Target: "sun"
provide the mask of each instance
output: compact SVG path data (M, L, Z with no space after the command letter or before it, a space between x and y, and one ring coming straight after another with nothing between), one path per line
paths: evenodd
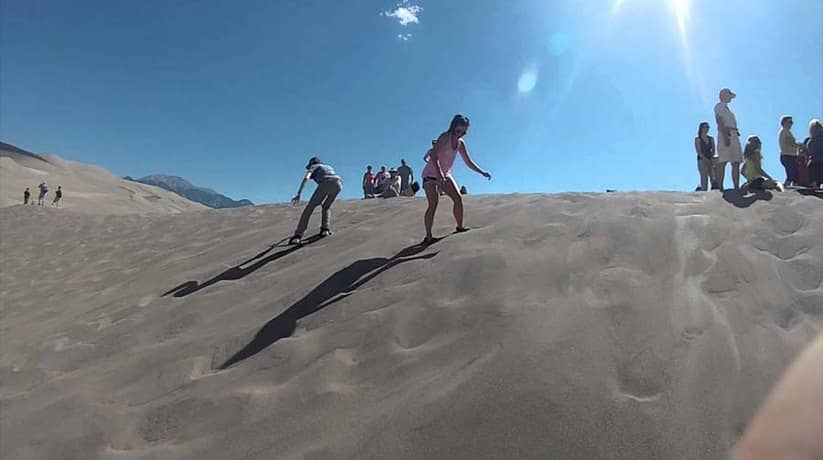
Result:
M691 6L692 0L655 0L655 1L668 7L677 24L681 39L685 41L688 34L688 23L690 18ZM627 3L631 3L633 0L614 0L611 13L613 19Z

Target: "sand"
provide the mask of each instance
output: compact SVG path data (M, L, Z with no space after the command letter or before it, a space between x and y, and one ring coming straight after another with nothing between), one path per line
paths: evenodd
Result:
M453 225L447 204L440 209L435 232L447 238L427 248L421 247L423 200L340 201L334 208L334 235L298 249L268 247L293 231L300 209L282 205L164 215L99 215L17 206L0 209L2 323L0 355L0 457L19 459L689 459L726 459L762 400L794 357L823 327L823 200L789 192L738 200L718 194L646 193L473 196L466 197L468 233L449 235Z
M78 212L101 214L117 214L140 213L167 214L207 209L202 205L160 188L125 180L115 176L102 168L63 159L55 155L39 154L18 150L14 147L7 144L0 144L0 207L7 207L23 203L23 192L27 186L32 194L31 199L36 203L39 192L38 186L43 179L47 182L49 189L46 199L46 204L51 207L58 186L63 186L63 198L59 204L61 209L68 209Z

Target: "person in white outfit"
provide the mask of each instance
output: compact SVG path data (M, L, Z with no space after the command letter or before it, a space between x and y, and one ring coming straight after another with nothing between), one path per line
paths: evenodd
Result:
M740 165L743 159L742 150L739 136L740 136L735 115L730 109L728 105L736 96L730 89L725 88L720 91L719 96L720 101L714 108L718 132L717 139L717 153L718 157L717 176L717 182L720 190L725 189L723 185L725 177L726 163L732 163L732 178L735 191L739 190L740 174Z

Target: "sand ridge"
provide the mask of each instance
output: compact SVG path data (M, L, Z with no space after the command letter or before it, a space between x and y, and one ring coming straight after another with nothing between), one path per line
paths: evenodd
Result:
M423 200L340 201L334 208L335 235L296 249L269 246L290 234L302 209L279 205L181 214L96 216L14 207L0 209L2 340L0 360L1 457L135 459L164 458L554 458L587 459L725 458L766 393L802 346L823 329L823 208L818 198L790 193L762 196L750 202L714 192L467 196L468 233L451 235L453 224L447 211L439 213L434 232L447 238L421 248Z
M47 182L49 189L46 199L47 208L52 209L51 205L58 186L62 186L64 195L59 208L77 212L91 214L123 214L136 213L167 214L208 209L202 205L160 188L118 178L101 167L66 160L54 155L30 153L0 142L0 208L22 204L24 191L27 186L30 190L32 200L36 203L38 195L38 186L43 180Z

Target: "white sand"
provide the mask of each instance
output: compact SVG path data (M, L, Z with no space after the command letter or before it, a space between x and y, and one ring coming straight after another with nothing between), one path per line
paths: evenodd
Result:
M103 216L17 207L0 209L2 322L0 357L0 456L5 459L429 459L725 459L765 395L804 344L823 328L823 200L788 192L740 209L716 194L662 193L468 196L467 223L478 227L424 249L412 247L422 236L423 200L339 202L335 207L335 235L290 253L278 248L247 261L293 230L300 208L272 206L158 216ZM439 235L454 227L445 204L437 217ZM219 370L233 355L246 358Z
M99 167L65 160L57 156L41 154L33 156L4 149L0 145L0 207L7 207L23 203L23 192L27 186L31 192L31 199L36 203L39 192L38 186L43 179L47 182L49 189L45 202L50 208L59 185L63 188L63 198L59 204L61 208L68 209L78 212L102 214L151 213L165 214L207 209L206 207L175 194L157 187L124 180Z

